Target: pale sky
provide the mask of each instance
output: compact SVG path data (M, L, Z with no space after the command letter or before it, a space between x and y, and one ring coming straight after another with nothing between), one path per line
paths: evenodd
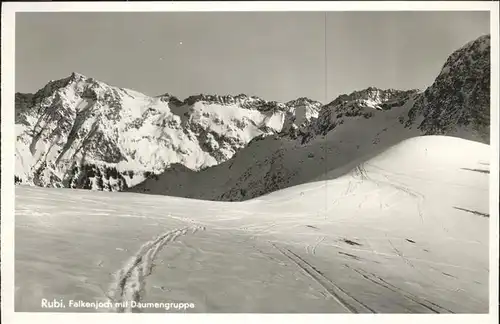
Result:
M489 32L489 12L331 12L327 14L319 12L241 12L237 13L17 13L16 18L16 92L35 92L50 80L67 77L74 71L119 87L128 88L151 95L170 93L182 99L193 94L240 94L255 95L267 100L286 101L305 96L323 102L329 102L339 95L372 86L399 89L426 88L438 74L448 55L469 41Z

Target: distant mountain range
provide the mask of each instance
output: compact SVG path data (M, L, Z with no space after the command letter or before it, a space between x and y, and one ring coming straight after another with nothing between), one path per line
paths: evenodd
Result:
M76 73L64 79L50 82L35 94L16 94L16 183L50 187L80 188L110 191L131 191L203 199L236 201L254 198L279 189L306 182L334 177L346 171L358 161L367 158L409 137L435 134L455 136L489 144L490 106L490 35L485 35L467 44L450 55L434 83L424 91L369 88L341 96L325 105L305 97L283 103L242 95L232 96L200 95L189 97L182 101L168 94L152 97L131 90L114 87Z
M226 161L256 137L272 135L296 127L302 127L317 117L321 104L303 97L287 103L271 102L245 95L229 96L218 96L202 95L192 96L182 101L168 94L153 98L131 90L114 87L74 72L69 78L50 82L35 94L16 94L16 177L23 183L45 186L57 186L103 190L121 190L142 181L145 175L162 172L171 165L179 163L193 170L200 170Z

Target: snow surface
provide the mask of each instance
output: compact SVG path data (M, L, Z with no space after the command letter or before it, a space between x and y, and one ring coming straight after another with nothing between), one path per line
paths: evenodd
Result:
M106 301L108 296L118 301L169 302L195 303L194 312L389 313L488 313L488 175L489 145L445 136L427 136L405 140L337 177L333 171L326 176L329 180L309 182L243 202L219 202L121 192L102 192L20 186L16 187L15 311L33 311L94 312L94 309L41 309L40 298L61 298L65 300ZM143 312L162 312L166 310L146 308ZM96 311L121 311L117 309L100 309Z

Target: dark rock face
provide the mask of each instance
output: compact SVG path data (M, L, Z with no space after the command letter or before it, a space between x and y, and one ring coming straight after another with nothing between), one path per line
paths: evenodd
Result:
M426 134L435 135L453 134L462 131L475 133L473 139L489 143L490 127L490 35L485 35L467 44L450 55L443 67L441 72L434 82L418 99L408 115L407 127L411 127L417 122L416 127Z

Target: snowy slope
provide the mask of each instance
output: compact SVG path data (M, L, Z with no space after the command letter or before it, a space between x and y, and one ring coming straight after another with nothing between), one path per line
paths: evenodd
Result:
M379 89L372 87L340 96L318 110L317 117L304 127L295 127L263 139L257 138L227 161L199 172L182 168L170 169L155 179L148 179L127 191L211 200L238 201L251 199L276 190L308 182L324 175L332 170L343 170L363 161L405 139L421 135L442 134L489 143L489 95L490 91L489 48L489 36L483 36L451 54L434 84L423 92L416 90ZM467 99L463 101L455 99L465 95Z
M62 298L66 304L71 299L88 301L107 300L106 294L118 301L141 300L145 302L183 302L195 304L194 312L214 312L433 313L488 313L488 161L490 154L488 145L452 137L427 136L406 140L329 180L305 183L244 202L217 202L130 193L38 188L25 186L16 186L15 311L41 311L40 298ZM49 311L96 311L66 308ZM166 310L147 308L144 312L161 312ZM101 309L97 311L118 311L114 309Z
M320 106L318 102L298 100L283 104L245 95L231 96L219 96L201 95L188 97L183 102L168 94L152 97L127 89L117 88L73 72L69 78L51 82L35 94L16 94L16 181L39 186L81 188L111 191L120 190L140 182L149 174L160 173L173 164L177 163L193 170L205 168L227 160L257 136L262 137L279 132L286 126L291 128L295 123L296 110L301 125L308 122L317 115L313 110Z

